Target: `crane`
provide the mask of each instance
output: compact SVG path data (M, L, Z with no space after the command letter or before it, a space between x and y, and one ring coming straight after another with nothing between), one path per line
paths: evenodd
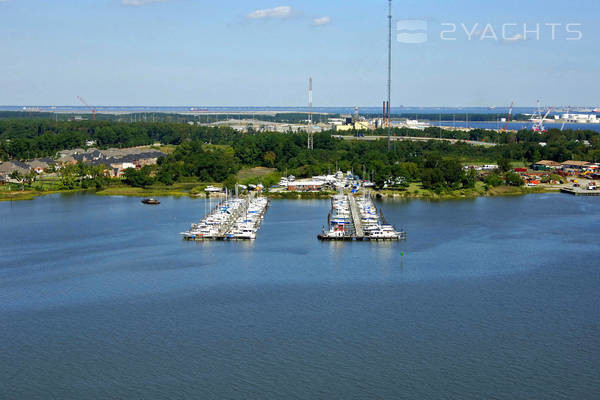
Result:
M560 131L563 131L565 127L566 122L570 115L570 105L567 110L567 119L566 117L562 124Z
M510 106L506 120L506 123L502 131L505 132L507 132L510 121L511 121L514 104L514 101L513 101Z
M77 95L78 100L83 104L92 112L94 122L96 119L96 108L89 106L88 104L82 97L78 96Z
M551 111L552 111L553 107L550 107L544 116L542 117L540 111L540 119L535 123L533 127L533 131L536 132L543 133L547 131L543 124L543 122L547 117Z

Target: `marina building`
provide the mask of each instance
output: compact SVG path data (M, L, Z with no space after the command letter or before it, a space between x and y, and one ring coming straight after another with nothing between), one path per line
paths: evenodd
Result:
M562 166L562 164L554 161L548 160L541 160L533 165L533 169L541 171L552 170L560 169Z
M562 163L562 168L566 170L583 171L587 170L588 169L593 166L593 164L589 162L585 161L579 161L569 160Z
M319 191L323 189L325 182L321 181L311 180L301 180L288 183L288 191L300 191L304 192L311 191Z

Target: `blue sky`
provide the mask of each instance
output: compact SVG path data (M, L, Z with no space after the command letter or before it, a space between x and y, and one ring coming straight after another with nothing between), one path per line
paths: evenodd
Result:
M386 95L387 36L387 0L300 0L262 1L234 0L218 2L203 0L0 0L0 105L76 105L78 94L95 105L301 106L307 102L307 79L314 77L314 106L379 106ZM508 106L512 100L519 106L532 106L538 98L546 105L600 105L600 29L595 21L600 13L600 3L596 0L460 1L394 0L393 83L393 106ZM427 42L415 44L398 43L395 23L406 18L427 21ZM523 41L524 23L532 31L540 23L540 39L533 32ZM452 27L443 23L455 24L456 32L445 35L453 41L442 40L439 33ZM574 24L569 29L582 32L581 40L566 40L579 34L566 32L566 24ZM554 41L548 23L557 23ZM502 26L509 22L507 28L503 39Z

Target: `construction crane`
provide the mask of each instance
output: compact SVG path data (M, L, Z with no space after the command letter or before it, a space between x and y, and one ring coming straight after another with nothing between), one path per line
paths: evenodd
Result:
M563 121L560 131L562 132L564 130L565 126L565 125L567 121L570 116L570 105L567 109L567 113L566 117Z
M547 131L543 124L544 121L552 110L553 108L554 107L550 107L544 116L542 117L540 111L540 119L536 121L534 125L532 130L535 132L544 133Z
M82 97L78 96L77 95L78 100L83 104L92 112L94 122L96 119L96 108L89 106L88 104Z
M512 102L510 106L506 120L506 123L502 131L504 133L508 131L508 127L512 117L513 108L514 106L514 102Z

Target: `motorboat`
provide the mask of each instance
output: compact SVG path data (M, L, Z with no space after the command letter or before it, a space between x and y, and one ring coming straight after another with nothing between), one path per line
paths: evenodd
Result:
M156 199L152 198L147 198L140 201L144 204L151 205L159 205L160 203L160 201Z

